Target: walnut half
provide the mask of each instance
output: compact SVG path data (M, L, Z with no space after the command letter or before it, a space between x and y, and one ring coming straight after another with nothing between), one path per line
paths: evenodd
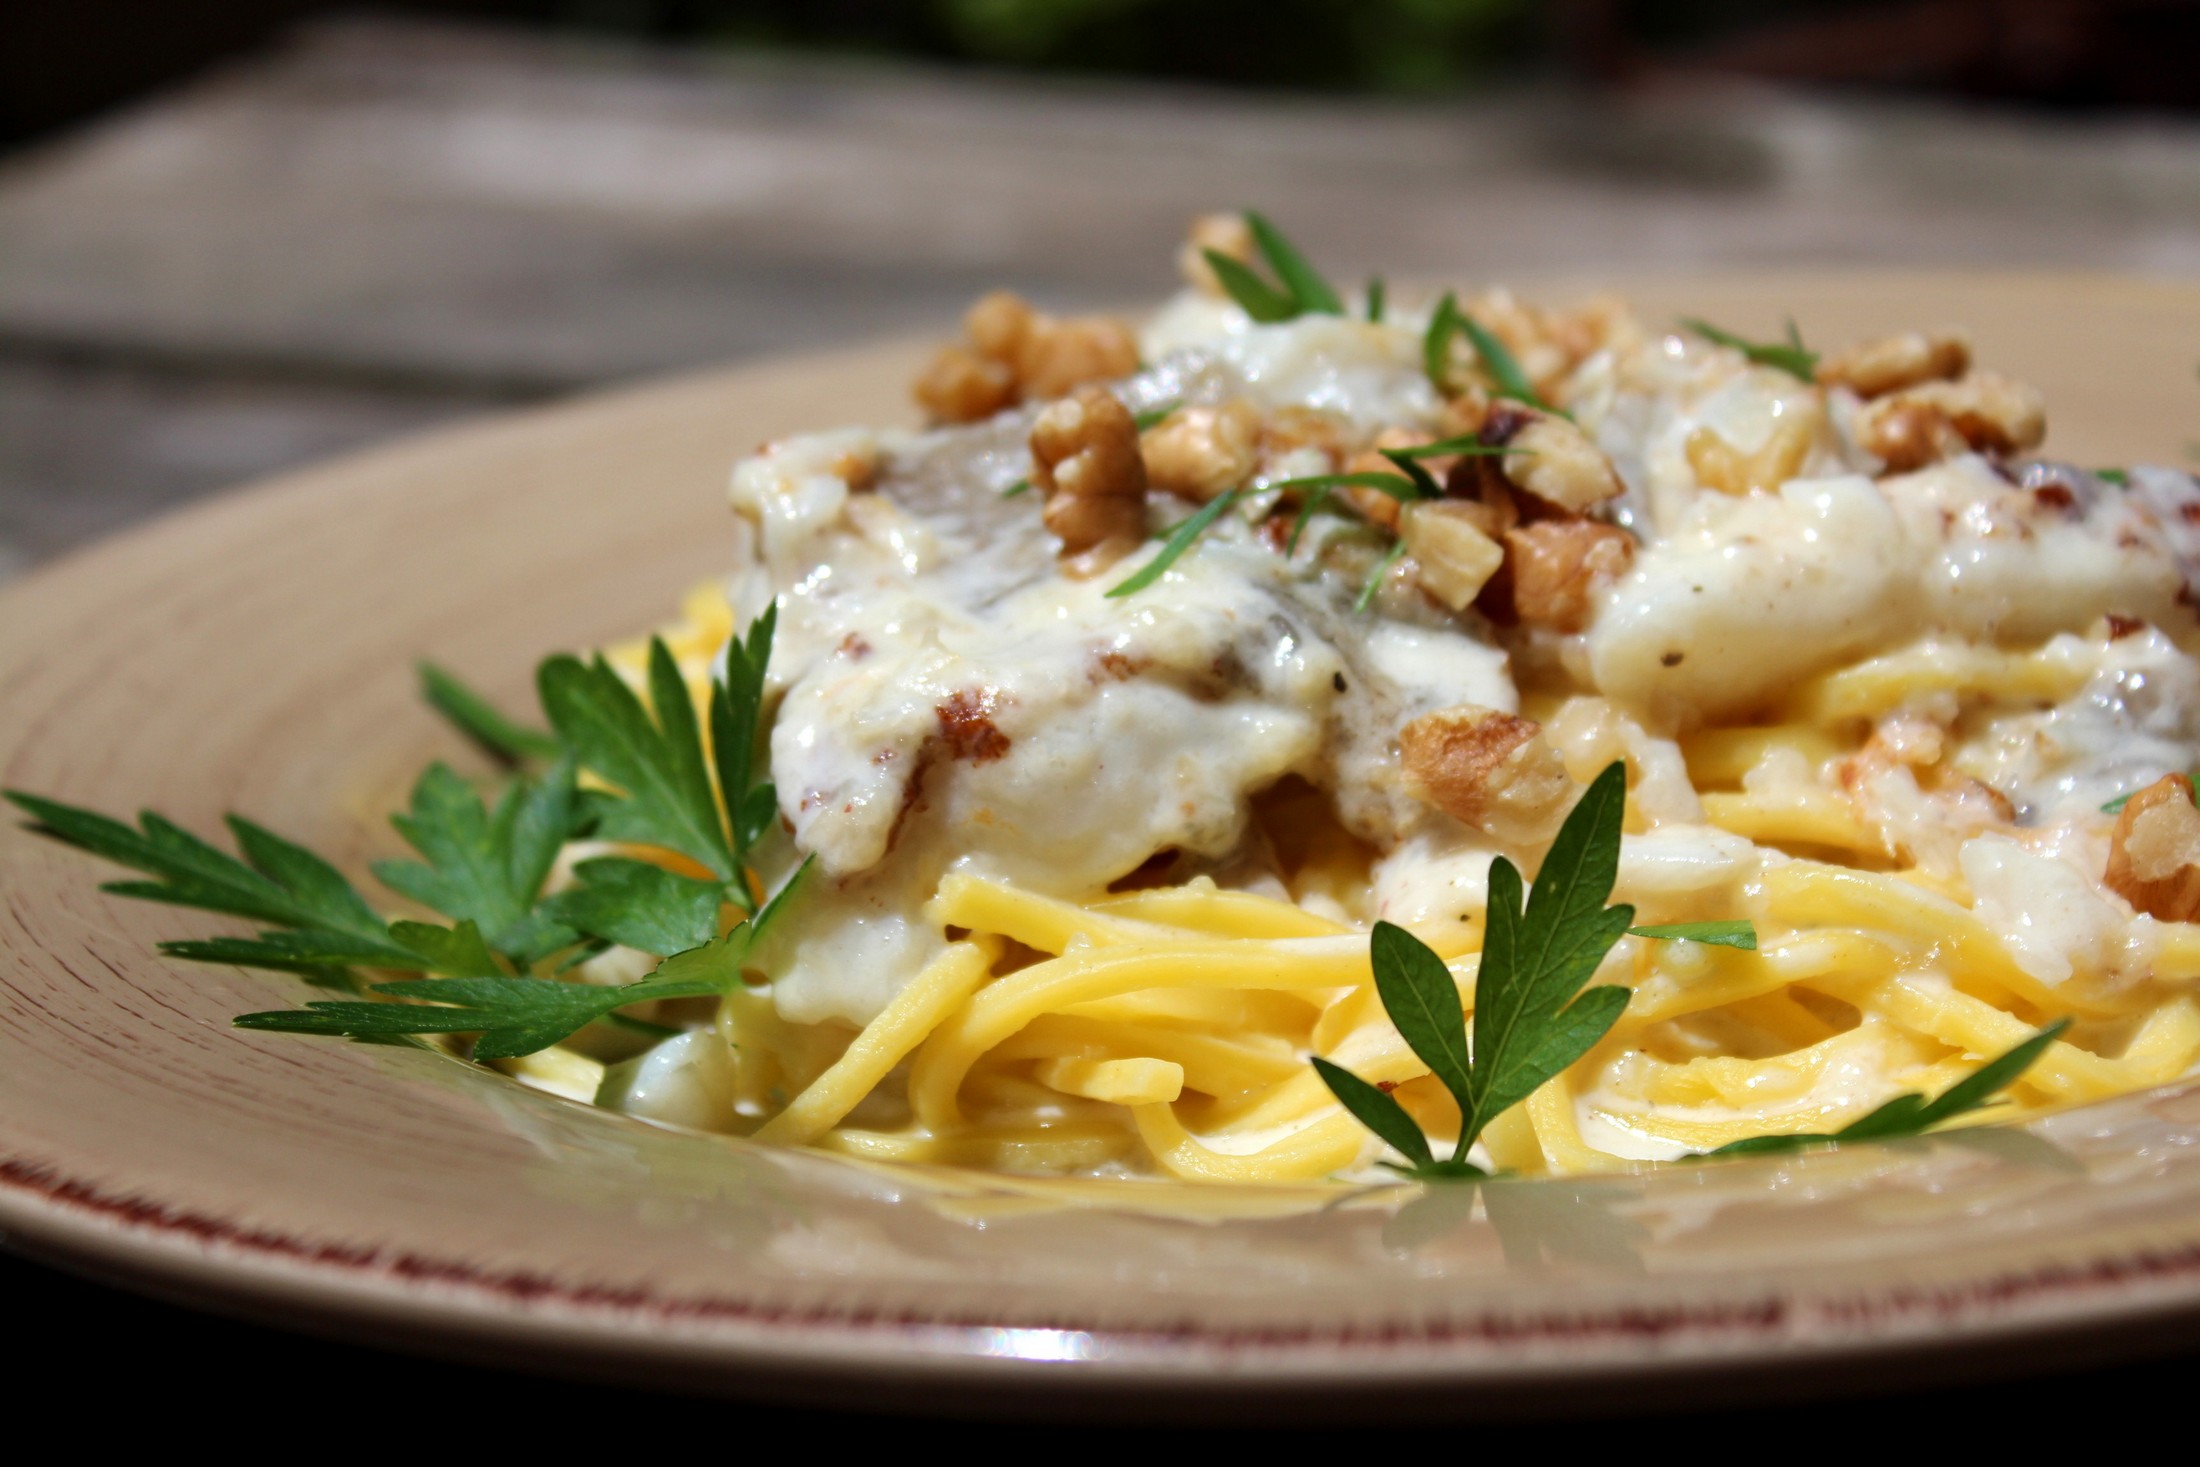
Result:
M2036 388L1984 369L1955 382L1933 381L1895 391L1866 403L1855 415L1854 428L1859 445L1883 460L1890 472L1907 472L1968 449L2007 455L2037 447L2046 435L2044 406Z
M1047 407L1035 422L1029 440L1035 467L1032 483L1046 496L1043 516L1046 527L1061 539L1064 557L1085 556L1084 568L1098 570L1135 547L1144 536L1147 480L1135 419L1119 400L1102 388L1087 387Z
M2125 804L2113 829L2104 883L2139 911L2163 921L2188 922L2200 920L2200 811L2193 803L2193 786L2186 776L2171 774L2135 794Z
M1635 541L1625 529L1589 520L1547 520L1519 526L1503 533L1512 580L1512 609L1522 622L1551 628L1563 633L1578 632L1587 624L1597 592L1626 572L1632 561Z
M1182 407L1144 434L1141 446L1147 474L1153 487L1201 502L1242 486L1256 468L1261 424L1258 412L1248 401L1236 400L1217 406Z
M1576 424L1562 417L1506 402L1493 408L1481 433L1485 442L1502 444L1508 451L1501 461L1503 474L1511 483L1567 514L1580 515L1623 493L1623 485L1608 459Z
M1815 379L1824 386L1844 386L1866 399L1932 381L1954 381L1969 369L1971 358L1968 343L1959 332L1945 331L1930 333L1908 332L1861 342L1822 360L1816 368Z
M1125 324L1103 316L1057 319L1039 312L1013 292L996 291L974 304L964 318L965 342L946 346L920 374L914 388L916 398L936 422L951 423L976 421L1023 401L1055 397L1087 383L1123 377L1137 370L1138 350L1135 338Z
M1421 800L1512 845L1531 845L1549 837L1570 804L1574 788L1559 754L1534 721L1478 705L1463 704L1411 720L1400 732L1400 751L1410 786Z

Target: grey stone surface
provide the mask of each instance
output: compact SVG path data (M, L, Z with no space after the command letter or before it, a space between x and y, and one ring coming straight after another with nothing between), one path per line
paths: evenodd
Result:
M184 496L427 421L679 366L949 325L982 288L1011 283L1057 305L1133 300L1169 287L1171 247L1191 212L1246 203L1270 211L1336 271L1485 277L1531 272L1844 262L2064 266L2200 275L2200 127L2169 119L2062 122L1920 104L1842 102L1739 88L1605 101L1546 88L1419 106L820 62L706 57L563 44L516 34L372 22L310 29L276 51L0 167L0 565L38 558Z

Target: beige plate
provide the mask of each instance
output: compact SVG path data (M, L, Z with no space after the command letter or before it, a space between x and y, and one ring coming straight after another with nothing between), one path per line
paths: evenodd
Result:
M1586 1185L1524 1183L1391 1194L1052 1183L874 1166L668 1131L547 1097L429 1053L231 1031L229 1016L298 999L290 980L161 960L154 940L210 932L220 921L101 895L97 863L10 828L0 842L0 1222L11 1244L110 1276L268 1317L454 1353L710 1388L958 1409L1213 1410L1257 1394L1263 1412L1348 1414L1378 1400L1467 1413L1640 1399L1827 1388L1870 1377L1907 1380L2170 1338L2200 1316L2200 1087L2182 1087L2061 1115L2020 1134L1663 1171ZM694 378L461 429L310 471L166 520L0 590L0 783L115 811L153 805L203 831L233 808L335 854L353 871L396 846L382 819L421 762L465 753L414 701L410 662L430 653L518 704L539 653L632 634L725 560L723 486L729 461L767 435L844 421L897 419L915 349L889 348ZM2084 463L2181 462L2200 431L2200 290L2092 278L1841 277L1640 285L1638 300L1770 335L1787 310L1819 341L1908 324L1968 323L1986 360L2046 387L2059 451Z

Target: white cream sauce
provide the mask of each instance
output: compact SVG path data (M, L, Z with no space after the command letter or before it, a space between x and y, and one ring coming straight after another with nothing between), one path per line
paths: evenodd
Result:
M1462 920L1483 906L1491 842L1408 798L1396 772L1396 730L1416 714L1461 702L1518 706L1505 655L1485 625L1388 597L1372 615L1349 611L1355 586L1281 558L1240 518L1226 517L1157 584L1127 599L1104 595L1151 551L1086 582L1059 575L1036 494L1001 494L1028 471L1028 412L967 428L920 434L829 433L782 444L736 468L733 503L754 531L755 566L735 587L744 613L781 598L771 765L794 846L817 855L824 880L792 937L771 994L789 1021L868 1021L942 942L923 905L950 868L1073 898L1093 895L1163 851L1211 870L1244 869L1252 798L1289 774L1329 791L1346 826L1378 847L1375 911L1399 922ZM2054 707L1965 723L1952 760L2017 806L2022 838L1955 838L1940 863L1976 886L1982 911L2030 912L2025 964L2037 976L2118 967L2136 928L2093 888L2103 799L2200 758L2200 666L2187 586L2200 562L2200 487L2184 474L2138 470L2127 490L2057 469L2014 483L1975 457L1884 480L1846 432L1854 401L1837 392L1822 409L1795 380L1689 341L1638 337L1577 370L1570 401L1628 486L1610 512L1642 545L1584 633L1550 653L1594 685L1550 725L1577 777L1626 757L1649 830L1626 838L1619 894L1651 911L1738 900L1771 854L1705 823L1673 737L1695 723L1763 708L1802 677L1933 635L2020 648L2091 629L2109 612L2150 626L2110 643L2082 692ZM1248 397L1264 407L1319 406L1363 427L1437 426L1441 406L1420 371L1418 319L1252 324L1235 308L1187 294L1153 318L1142 337L1150 369L1118 389L1132 408ZM1705 427L1747 455L1799 420L1809 435L1800 475L1775 492L1730 496L1700 488L1686 446ZM853 492L841 471L851 455L877 458L876 485Z
M782 1015L797 1022L871 1019L942 942L922 907L948 869L962 869L1061 896L1089 897L1165 850L1222 867L1244 846L1252 796L1290 774L1333 790L1347 824L1385 845L1428 817L1398 784L1394 732L1419 713L1467 700L1510 710L1516 698L1500 652L1469 628L1432 615L1419 624L1349 611L1352 591L1279 556L1240 519L1220 523L1158 583L1130 598L1105 596L1141 558L1086 581L1059 575L1036 495L1001 496L1026 469L1027 415L1011 414L986 425L920 436L821 435L780 445L736 468L733 502L756 529L758 573L738 589L745 610L781 597L772 680L783 693L771 738L772 771L795 846L818 857L823 881L784 951L773 993ZM1410 330L1334 320L1252 328L1172 356L1124 391L1134 406L1233 397L1321 406L1368 427L1430 420L1436 410ZM853 493L834 466L875 450L880 462L876 493Z

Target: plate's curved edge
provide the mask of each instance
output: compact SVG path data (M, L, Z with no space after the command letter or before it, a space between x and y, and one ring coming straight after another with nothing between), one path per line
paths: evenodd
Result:
M732 1299L664 1299L640 1290L578 1290L543 1275L501 1274L427 1255L334 1248L98 1190L48 1168L0 1157L0 1239L10 1250L109 1283L270 1325L485 1364L525 1363L570 1376L709 1394L846 1406L845 1388L860 1380L870 1408L989 1415L1095 1410L1161 1418L1218 1416L1250 1403L1287 1418L1323 1419L1372 1407L1433 1416L1524 1417L1593 1386L1600 1410L1823 1397L1868 1388L1952 1384L2081 1360L2098 1367L2189 1339L2200 1318L2200 1248L2110 1257L1867 1299L1829 1300L1775 1292L1702 1310L1683 1306L1437 1320L1365 1330L1038 1328L996 1320L761 1310Z

